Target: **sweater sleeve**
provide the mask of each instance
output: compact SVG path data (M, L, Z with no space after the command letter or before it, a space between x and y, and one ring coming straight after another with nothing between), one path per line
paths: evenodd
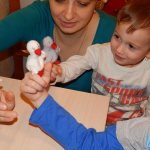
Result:
M36 1L30 5L13 13L12 13L6 17L2 20L0 20L0 51L10 47L18 42L25 42L32 39L39 41L41 41L46 34L48 34L48 30L49 32L52 25L53 27L53 23L49 21L51 20L52 21L51 15L50 14L49 5L48 1L42 1L44 2Z
M29 122L39 127L50 136L54 138L57 141L67 150L81 150L79 149L86 150L123 150L122 146L121 146L116 137L116 126L112 126L107 128L104 132L97 132L93 129L87 129L81 124L76 121L75 118L64 109L58 104L57 104L51 96L48 96L41 106L37 109L34 110L32 114Z
M125 150L149 150L150 146L150 118L148 117L139 117L141 118L128 119L130 120L123 121L119 121L118 120L116 129L117 128L116 132L119 142L121 143Z
M85 55L84 56L76 55L73 56L68 59L67 61L63 62L60 64L62 68L62 76L57 76L56 82L60 82L65 83L75 79L78 77L87 70L93 69L94 71L99 63L99 59L100 53L99 55L100 49L99 43L94 45L88 47Z

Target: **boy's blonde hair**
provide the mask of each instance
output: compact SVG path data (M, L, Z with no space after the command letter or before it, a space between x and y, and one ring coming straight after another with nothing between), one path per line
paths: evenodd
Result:
M133 32L138 29L146 29L150 31L150 0L128 0L126 5L119 11L117 18L117 22L118 24L121 23L131 23L131 24L127 30L128 33Z

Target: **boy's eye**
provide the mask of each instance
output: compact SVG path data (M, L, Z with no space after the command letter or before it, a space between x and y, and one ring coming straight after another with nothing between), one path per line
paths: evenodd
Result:
M129 44L129 48L132 49L136 48L131 44Z

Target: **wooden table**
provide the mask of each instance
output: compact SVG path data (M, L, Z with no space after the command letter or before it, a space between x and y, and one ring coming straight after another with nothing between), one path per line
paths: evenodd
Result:
M5 124L0 124L0 149L3 150L62 150L63 148L55 141L43 132L38 128L31 125L30 126L28 121L33 109L20 95L20 90L19 92L20 84L20 80L16 80L8 78L0 77L3 81L0 84L4 89L13 91L16 97L16 105L15 109L18 113L18 120L12 124L11 125ZM109 98L103 96L87 93L70 90L56 87L51 87L49 92L56 100L56 101L72 114L78 121L84 124L87 128L91 127L97 129L95 130L100 131L104 130L105 126L106 118L109 102Z

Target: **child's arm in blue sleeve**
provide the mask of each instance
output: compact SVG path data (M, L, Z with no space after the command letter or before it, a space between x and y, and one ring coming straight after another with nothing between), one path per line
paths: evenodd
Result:
M81 124L77 122L73 116L66 111L58 104L57 104L51 96L48 96L44 102L39 108L34 110L32 114L30 119L30 123L31 123L38 126L45 132L52 137L62 145L65 149L70 150L81 150L79 149L86 150L121 150L123 149L119 142L118 141L116 135L116 126L112 126L107 128L104 132L97 132L93 129L87 129Z

